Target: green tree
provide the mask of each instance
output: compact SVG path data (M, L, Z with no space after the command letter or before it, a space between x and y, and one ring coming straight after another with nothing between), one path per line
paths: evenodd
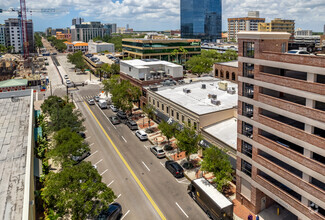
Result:
M149 123L148 131L150 131L150 120L153 120L155 113L154 114L155 108L150 104L148 104L144 106L143 109L143 111L146 115L147 113L147 117L149 118L148 124Z
M171 54L171 56L175 57L176 59L176 63L179 63L178 59L179 51L178 49L174 49Z
M212 66L214 62L215 61L211 58L207 58L200 56L193 56L193 57L189 59L186 63L187 70L188 69L190 69L192 73L196 74L199 76L203 74L204 73L208 73L212 70Z
M50 150L48 154L48 157L53 159L53 161L60 164L64 167L74 164L74 162L71 158L71 156L80 156L83 152L88 151L90 150L88 145L84 142L82 137L74 131L71 130L71 128L64 128L60 130L54 135L54 141L55 141L54 145Z
M110 79L111 73L111 66L109 64L105 63L100 67L102 74L108 75Z
M35 33L34 36L35 46L38 50L40 54L40 49L43 48L42 38L39 33Z
M232 167L228 158L227 154L215 146L211 146L203 151L203 160L201 163L201 170L214 173L215 178L212 180L216 183L218 191L222 191L229 183L232 179L232 174L233 172Z
M179 50L179 51L181 54L181 64L183 64L183 60L185 60L186 63L186 56L188 53L188 52L184 47L180 47Z
M161 130L162 134L166 137L168 141L168 145L170 145L170 140L172 137L176 135L177 128L177 124L175 123L170 124L163 120L158 126L159 130Z
M71 219L76 220L93 218L97 216L102 210L107 209L109 205L116 197L111 189L107 187L107 185L101 182L102 178L96 169L92 167L91 162L81 162L79 165L64 168L61 172L57 173L52 172L46 176L45 182L45 186L42 190L42 198L49 208L54 210L58 215L62 217L65 215L71 215Z
M189 161L190 157L190 155L197 152L198 150L198 144L202 139L202 138L201 134L196 134L196 130L192 127L189 125L185 125L183 129L176 135L178 149L185 152L187 160Z
M111 74L119 74L120 72L120 65L118 64L113 63L110 68Z

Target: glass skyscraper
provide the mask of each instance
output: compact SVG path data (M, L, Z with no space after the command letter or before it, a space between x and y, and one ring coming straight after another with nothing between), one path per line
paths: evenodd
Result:
M181 38L198 38L204 41L214 41L217 39L221 39L222 23L222 0L181 0Z

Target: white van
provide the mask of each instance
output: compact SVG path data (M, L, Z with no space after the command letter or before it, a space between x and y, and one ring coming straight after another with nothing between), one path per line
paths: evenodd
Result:
M105 100L100 99L98 103L98 106L102 109L106 109L107 107L107 101Z

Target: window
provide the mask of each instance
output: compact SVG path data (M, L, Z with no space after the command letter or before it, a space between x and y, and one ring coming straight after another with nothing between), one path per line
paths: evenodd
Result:
M224 78L224 74L222 70L220 72L220 78Z
M241 171L245 173L246 174L251 177L252 165L244 160L242 158L241 160Z
M149 103L151 103L151 97L149 97Z
M244 101L243 104L242 111L242 115L243 115L247 117L252 118L253 116L254 109L253 105L245 103Z
M244 57L254 58L255 49L254 48L254 42L244 42L243 49L244 47Z
M157 101L157 106L159 109L159 101Z
M161 106L162 111L164 111L164 104L162 104L162 108Z
M177 111L176 115L176 119L179 120L179 113Z
M166 113L169 114L169 107L166 107Z
M215 69L215 77L218 77L219 73L218 69Z
M155 100L153 98L153 105L155 105Z
M174 114L174 111L172 109L171 111L171 115L173 118Z
M184 115L182 115L182 120L183 124L185 120L184 118Z
M281 52L284 53L286 52L286 43L282 43L282 45Z
M245 122L242 122L242 134L252 139L253 137L253 126Z
M253 98L254 96L254 85L246 83L243 83L243 96L250 98Z
M228 70L226 73L226 79L229 79L230 76Z
M252 145L247 143L244 141L242 141L242 153L251 158L252 158Z
M193 124L194 129L196 130L197 128L197 123L195 121Z
M131 72L131 67L129 67L129 72Z
M254 65L255 64L245 63L243 65L243 76L245 77L254 78Z
M191 121L192 120L188 119L188 125L191 125Z
M232 80L235 81L236 81L236 76L234 72L232 72Z

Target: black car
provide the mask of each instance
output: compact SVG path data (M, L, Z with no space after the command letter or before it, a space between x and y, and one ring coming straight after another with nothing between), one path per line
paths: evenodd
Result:
M183 168L176 162L171 160L170 161L166 161L165 164L166 169L167 169L177 178L178 178L184 177L184 172Z
M114 125L120 124L121 123L120 119L116 116L112 116L110 117L109 118L109 119L112 123Z
M118 111L117 116L122 119L127 119L127 116L125 112L123 111Z
M120 218L122 215L122 206L118 203L113 203L111 204L110 204L108 209L101 212L99 216L98 215L97 220L115 220L120 219Z
M83 132L79 131L77 132L82 138L86 138L86 134Z
M138 126L136 122L132 120L128 120L126 123L127 126L132 130L138 130Z

